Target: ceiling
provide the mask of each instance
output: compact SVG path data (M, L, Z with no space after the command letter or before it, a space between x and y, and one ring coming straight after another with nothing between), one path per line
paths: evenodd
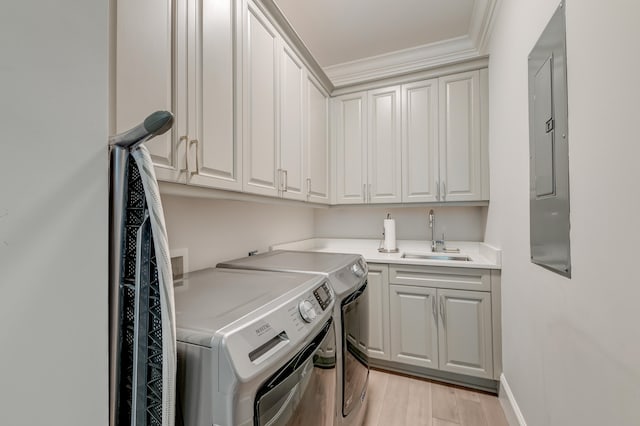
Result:
M408 72L485 55L486 43L490 25L497 0L273 0L277 6L330 79L337 86L380 77L370 74ZM408 63L413 63L412 69L406 69Z

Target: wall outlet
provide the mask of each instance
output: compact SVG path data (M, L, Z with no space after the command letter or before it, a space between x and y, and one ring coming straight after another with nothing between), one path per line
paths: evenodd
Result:
M171 258L171 262L173 277L174 281L182 279L184 274L184 256L177 256Z
M170 251L172 272L174 284L174 286L181 283L183 279L185 273L189 272L188 255L188 249L176 249Z

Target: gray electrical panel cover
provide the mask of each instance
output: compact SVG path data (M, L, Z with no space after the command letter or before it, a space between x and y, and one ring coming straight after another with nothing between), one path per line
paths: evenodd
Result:
M565 1L558 7L530 54L528 62L529 96L530 170L530 225L531 261L567 277L571 277L570 249L568 127L568 120L566 62L566 48Z

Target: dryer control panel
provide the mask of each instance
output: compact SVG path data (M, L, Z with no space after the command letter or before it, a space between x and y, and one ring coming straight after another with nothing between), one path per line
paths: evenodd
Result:
M224 337L215 340L220 344L219 350L226 353L225 357L232 367L238 380L242 382L266 373L274 368L274 364L280 363L297 350L333 315L334 293L326 278L318 276L309 279L310 275L304 275L308 282L278 299L265 305L259 310L245 317L245 324L237 323L223 330Z

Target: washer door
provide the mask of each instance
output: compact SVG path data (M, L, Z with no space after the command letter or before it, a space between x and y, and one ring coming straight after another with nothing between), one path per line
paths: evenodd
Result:
M312 341L266 381L257 391L254 408L254 425L259 426L301 425L310 426L326 426L333 425L335 409L336 389L337 380L335 351L330 350L335 347L335 336L333 320L329 319L317 336Z

